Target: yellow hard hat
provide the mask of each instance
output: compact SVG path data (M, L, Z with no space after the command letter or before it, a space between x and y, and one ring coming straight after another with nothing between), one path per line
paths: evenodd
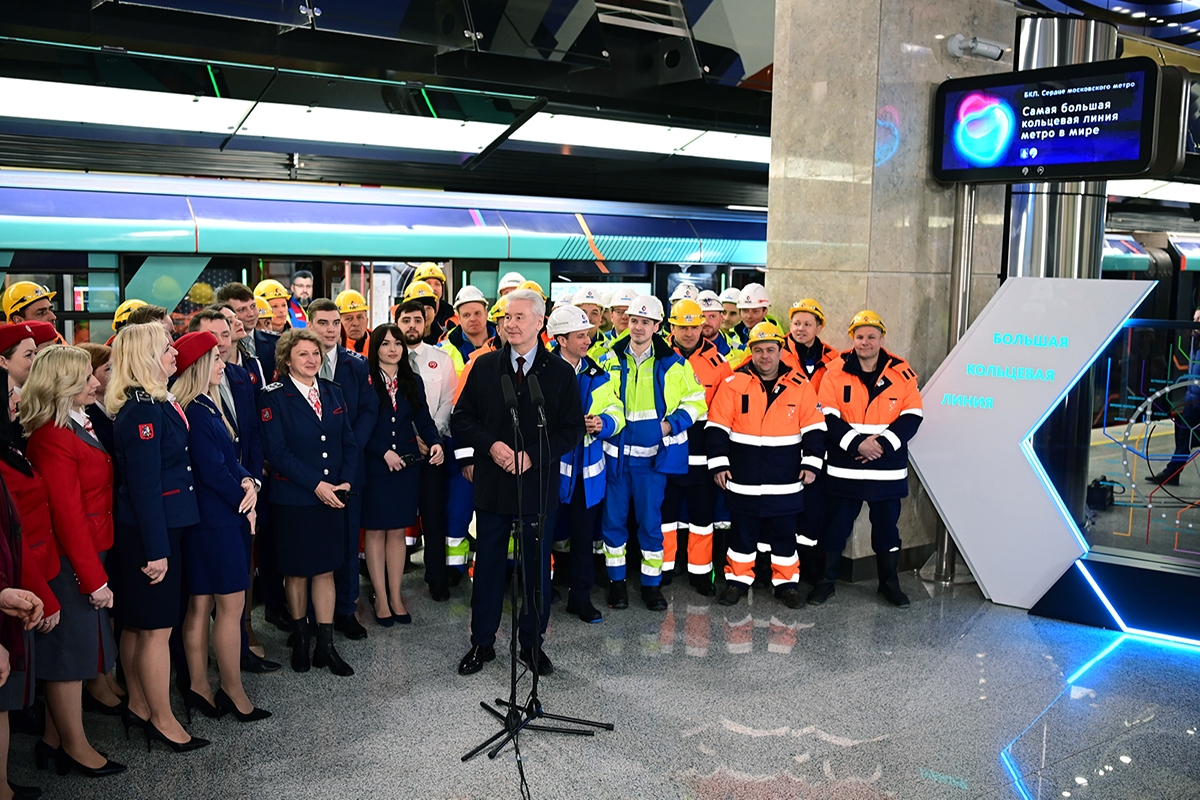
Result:
M488 317L491 322L495 323L502 319L506 314L506 296L498 299L489 311Z
M147 305L144 301L137 299L129 299L119 305L115 312L112 328L115 332L118 328L118 326L124 324L132 311L139 307Z
M429 284L421 280L414 280L407 288L403 296L403 302L407 303L412 300L416 300L427 301L433 303L437 303L438 298Z
M778 327L774 324L770 322L765 321L759 323L750 331L747 342L748 348L757 343L773 341L782 347L784 342L784 338Z
M702 309L695 300L685 298L676 302L667 321L672 325L685 326L701 326L704 321Z
M531 290L539 294L545 301L546 295L541 286L537 282L530 280L526 280L518 286L518 290L524 290L526 289Z
M269 302L264 298L256 295L255 300L258 311L258 317L260 320L265 319L270 319L274 317L274 313L270 306Z
M29 281L20 281L14 283L5 290L2 303L4 312L7 317L36 301L42 299L51 300L56 296L57 292L51 292L45 287Z
M291 296L287 289L278 281L273 279L266 279L258 283L254 290L255 297L260 297L266 300L279 299L290 299Z
M815 316L819 324L823 326L826 318L822 309L818 302L814 299L810 298L806 298L792 304L790 308L789 319L797 312L806 312Z
M849 327L849 334L853 335L855 331L858 327L868 326L875 327L884 335L886 335L886 328L878 314L869 310L863 310L854 316Z
M367 301L360 292L354 290L348 289L338 294L334 301L341 315L360 311L367 311L369 307Z
M415 274L414 281L425 281L430 278L436 279L446 283L446 277L442 269L436 263L430 262L425 262L420 265Z

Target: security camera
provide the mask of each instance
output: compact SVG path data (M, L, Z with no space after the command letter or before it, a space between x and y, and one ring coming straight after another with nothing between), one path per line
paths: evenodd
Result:
M985 40L977 37L968 38L961 34L955 34L947 39L947 50L950 55L956 58L960 58L968 54L994 61L1000 61L1009 46L1002 43Z

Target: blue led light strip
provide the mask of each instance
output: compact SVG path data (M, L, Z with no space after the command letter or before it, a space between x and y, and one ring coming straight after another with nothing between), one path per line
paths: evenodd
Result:
M1083 563L1082 559L1074 562L1108 611L1122 632L1134 636L1152 641L1180 646L1185 646L1189 649L1200 649L1200 640L1132 628L1126 625L1117 611Z

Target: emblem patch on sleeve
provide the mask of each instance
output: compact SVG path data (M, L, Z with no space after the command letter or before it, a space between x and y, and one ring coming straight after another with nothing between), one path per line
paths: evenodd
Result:
M154 439L154 430L152 424L139 424L139 434L141 439L146 440Z
M272 418L272 414L270 408L264 408L261 413L261 417L263 422L269 422Z

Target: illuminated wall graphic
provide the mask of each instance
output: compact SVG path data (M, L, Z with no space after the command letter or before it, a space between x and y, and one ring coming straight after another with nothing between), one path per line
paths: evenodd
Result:
M875 166L877 167L889 161L896 153L900 145L899 116L897 111L892 105L885 105L877 113L877 121L875 151Z
M985 167L993 166L1003 159L1013 141L1016 128L1015 116L1009 104L1001 98L981 92L972 92L965 95L958 104L953 132L953 146L957 154L974 166Z

